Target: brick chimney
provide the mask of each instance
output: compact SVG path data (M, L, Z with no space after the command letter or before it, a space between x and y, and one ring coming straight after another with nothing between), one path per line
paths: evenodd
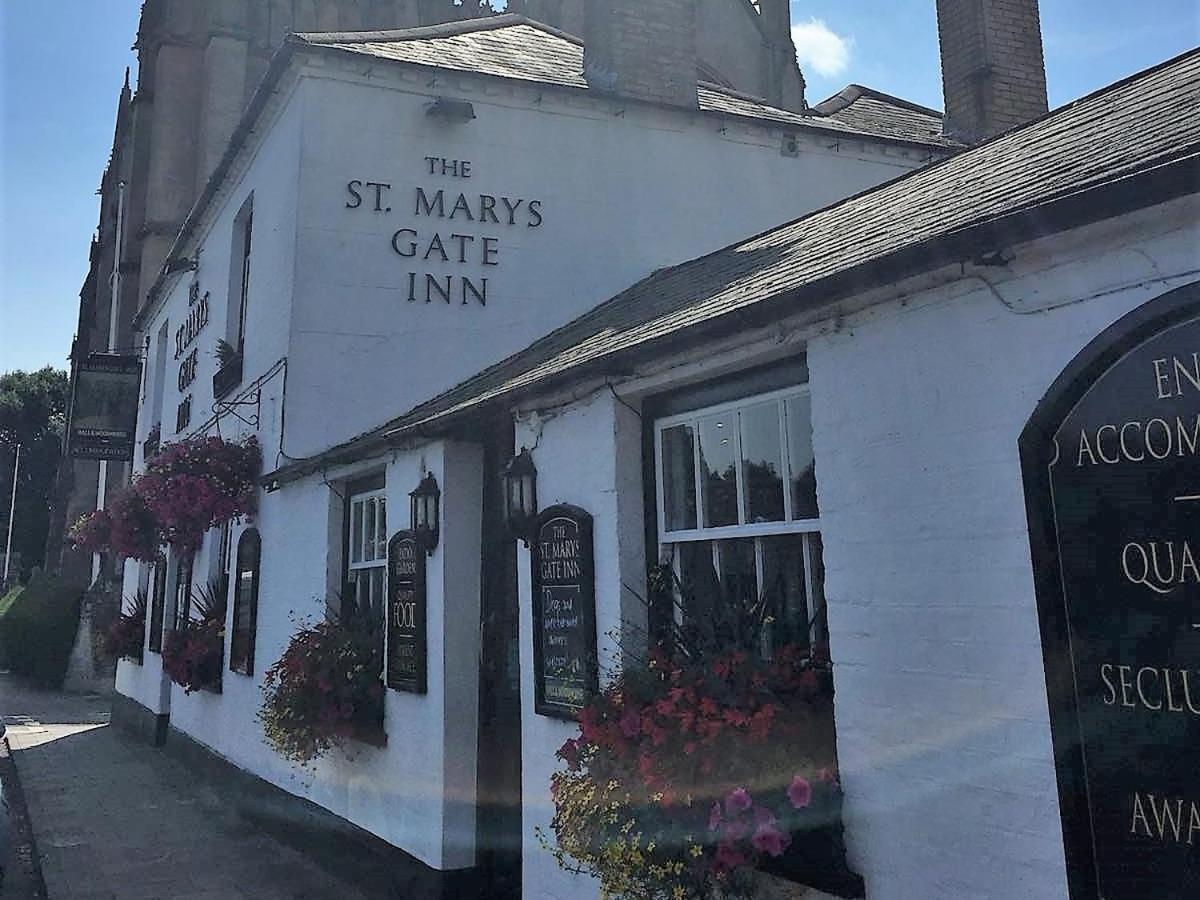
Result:
M968 143L981 141L1040 116L1048 110L1044 62L1037 0L936 0L945 108L944 132Z
M590 0L586 5L584 73L591 89L638 99L697 108L696 0Z

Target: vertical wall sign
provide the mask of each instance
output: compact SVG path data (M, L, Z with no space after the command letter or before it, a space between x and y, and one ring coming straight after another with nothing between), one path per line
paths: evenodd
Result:
M574 719L598 689L598 674L592 517L582 509L566 505L550 507L539 516L532 552L534 678L535 682L535 711L541 715Z
M1200 284L1172 292L1130 313L1092 343L1060 377L1022 434L1021 447L1064 835L1072 900L1179 900L1200 897Z
M427 627L426 555L413 531L400 531L392 538L388 545L386 685L395 690L423 694L427 692Z
M69 441L70 456L77 459L130 460L134 459L135 437L141 378L141 362L138 357L107 354L92 354L78 364L73 388Z

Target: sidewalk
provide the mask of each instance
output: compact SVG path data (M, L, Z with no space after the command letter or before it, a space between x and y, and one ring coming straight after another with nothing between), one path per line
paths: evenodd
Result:
M30 689L6 675L0 675L0 711L8 724L8 739L29 811L49 900L323 900L362 900L366 895L316 866L304 856L239 817L219 793L175 759L108 726L108 699L93 695L64 695Z

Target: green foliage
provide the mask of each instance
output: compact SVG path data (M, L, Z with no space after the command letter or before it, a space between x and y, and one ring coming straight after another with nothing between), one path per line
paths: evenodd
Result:
M65 425L70 383L65 372L47 367L32 373L17 371L0 375L0 517L0 542L7 536L9 501L11 496L15 444L22 444L12 547L21 557L24 574L44 564L46 536L49 525L49 503L58 468Z
M81 599L84 585L42 574L34 578L22 589L9 593L0 604L0 659L9 669L51 687L60 687L65 676L79 621Z

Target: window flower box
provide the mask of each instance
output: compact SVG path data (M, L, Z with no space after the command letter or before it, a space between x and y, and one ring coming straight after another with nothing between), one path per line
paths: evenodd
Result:
M221 366L213 378L213 395L215 400L220 400L234 391L241 383L243 376L243 356L239 353L235 353L221 360Z

